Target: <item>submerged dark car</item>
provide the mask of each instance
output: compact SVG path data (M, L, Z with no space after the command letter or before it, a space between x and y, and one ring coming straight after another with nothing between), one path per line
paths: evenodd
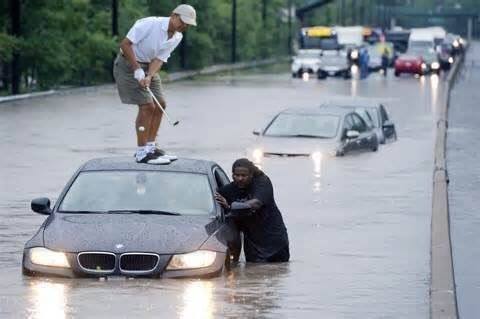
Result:
M197 277L218 275L225 269L229 269L231 260L238 260L240 241L239 232L233 224L225 220L224 212L214 199L214 190L230 182L220 165L210 161L187 159L180 159L168 165L137 164L130 158L117 157L91 160L84 164L74 175L65 187L54 207L50 209L50 202L46 197L32 200L32 211L49 216L34 236L25 245L23 257L23 273L27 275L54 275L68 277L144 276L149 277Z
M397 140L397 135L396 128L394 122L390 119L385 106L379 103L355 102L349 103L338 103L334 105L352 110L353 110L360 115L375 132L377 135L378 140L380 144L385 144L386 142L395 141ZM324 107L325 105L321 106Z
M348 153L360 151L377 151L379 145L377 136L371 127L353 110L349 110L339 107L324 107L296 108L288 109L277 114L262 131L254 131L254 134L259 136L253 148L247 152L256 164L261 164L264 157L271 157L278 156L283 157L310 156L314 161L318 158L326 156L342 156Z

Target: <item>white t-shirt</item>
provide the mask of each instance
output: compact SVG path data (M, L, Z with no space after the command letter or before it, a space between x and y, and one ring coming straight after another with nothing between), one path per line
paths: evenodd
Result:
M138 62L150 63L155 58L159 59L166 63L172 52L177 46L183 38L182 33L176 31L170 39L168 39L168 28L170 17L148 17L136 21L133 27L129 31L126 36L133 44L132 47Z

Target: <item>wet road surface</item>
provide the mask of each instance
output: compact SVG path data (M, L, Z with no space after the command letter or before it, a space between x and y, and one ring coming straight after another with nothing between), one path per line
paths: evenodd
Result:
M181 121L175 129L164 122L160 131L160 144L170 151L185 157L195 157L215 160L228 172L233 161L246 155L245 150L254 144L252 130L261 126L275 113L287 107L311 106L343 96L374 97L384 102L397 127L399 141L380 147L379 151L323 160L321 172L315 174L310 158L274 158L265 160L263 168L273 181L276 199L290 234L291 262L287 264L253 265L242 263L228 275L206 280L126 280L122 278L113 281L28 278L21 275L22 246L33 235L45 218L30 211L29 204L32 198L46 196L54 201L68 179L80 164L93 157L133 154L135 141L134 130L135 107L120 104L116 91L110 86L75 94L21 101L0 105L0 171L0 317L58 318L67 317L108 317L221 318L225 317L238 318L427 318L429 313L429 253L434 134L434 116L443 82L437 77L414 78L373 75L365 81L335 79L303 81L290 78L287 66L279 69L220 75L165 85L170 114Z
M480 114L478 110L478 102L480 98L480 61L478 57L480 52L480 43L474 41L466 55L465 66L458 77L458 81L451 94L447 139L447 166L450 182L448 187L451 225L451 234L457 301L460 318L476 318L480 312L480 306L478 299L480 292L480 270L477 263L480 258L480 240L478 235L480 231L480 217L478 209L480 205L479 191L480 187L480 155L478 151L478 146L480 135L478 128L480 121Z

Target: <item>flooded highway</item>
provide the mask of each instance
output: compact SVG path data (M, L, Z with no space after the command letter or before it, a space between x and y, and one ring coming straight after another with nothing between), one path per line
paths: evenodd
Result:
M310 158L267 158L261 166L274 183L275 196L289 232L291 261L285 264L246 264L242 261L232 272L213 279L126 279L122 277L114 280L37 278L24 277L21 273L22 247L46 218L30 211L30 199L46 196L54 201L71 175L82 163L90 158L133 154L135 142L134 122L137 107L122 105L112 85L51 97L11 102L0 105L0 168L0 318L56 318L79 317L130 318L134 317L195 318L427 318L429 314L431 192L436 109L443 95L443 78L436 76L416 78L408 76L390 77L373 74L366 80L329 79L325 81L292 79L286 65L271 68L210 76L165 85L170 115L180 120L180 125L171 128L165 120L158 135L161 146L180 156L215 160L228 172L234 160L247 155L245 151L255 144L252 131L263 126L278 111L291 107L314 106L346 96L373 99L384 103L397 127L398 142L380 146L378 151L324 159L316 171Z

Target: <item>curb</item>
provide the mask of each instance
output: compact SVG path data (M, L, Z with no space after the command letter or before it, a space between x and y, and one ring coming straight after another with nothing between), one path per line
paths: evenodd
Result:
M450 92L455 80L458 71L463 63L465 54L464 52L454 64L446 80L443 101L441 105L437 116L436 139L435 143L432 204L431 233L431 271L430 294L430 318L435 319L458 318L458 309L456 296L450 232L450 225L448 203L448 173L446 165L446 143L448 124L448 109L450 98Z
M193 78L194 76L203 75L209 75L221 72L252 68L262 66L283 62L289 59L285 57L281 57L277 58L274 58L257 61L245 62L241 62L233 64L222 64L209 66L199 70L191 71L184 71L169 73L166 77L162 79L162 82L167 83ZM4 97L0 97L0 103L10 102L19 100L58 95L74 93L95 91L98 88L112 85L113 83L108 84L102 84L94 86L82 87L77 87L39 92L6 96Z

